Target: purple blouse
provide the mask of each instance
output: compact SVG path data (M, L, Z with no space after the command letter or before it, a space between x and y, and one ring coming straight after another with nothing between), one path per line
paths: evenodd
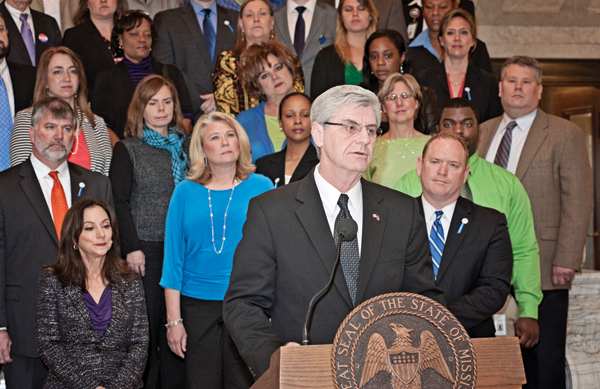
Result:
M100 298L99 303L96 303L91 295L86 291L83 296L93 323L100 337L102 337L110 321L112 314L112 308L111 289L109 284L104 290Z

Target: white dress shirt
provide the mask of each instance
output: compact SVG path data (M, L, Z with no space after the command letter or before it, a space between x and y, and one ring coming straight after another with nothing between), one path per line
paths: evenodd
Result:
M330 228L332 237L334 233L335 221L340 211L340 207L337 205L341 192L323 178L319 172L320 164L316 167L314 175L315 182L321 198L323 206ZM356 222L358 226L358 230L357 234L359 253L360 255L362 244L363 205L362 192L362 187L360 179L355 186L346 193L349 197L348 208L351 216Z
M14 91L11 79L9 70L7 64L7 62L4 58L0 63L0 74L5 84L12 116L14 121L15 112Z
M28 14L27 21L30 27L33 38L34 44L36 43L36 38L34 24L31 15L31 11L29 7L23 12L11 6L5 1L4 3L6 7L14 21L19 31L21 31L22 23L19 16L23 13Z
M444 241L446 241L456 203L455 201L441 209L443 214L440 220L444 233ZM435 211L437 211L422 195L421 197L423 205L424 215L427 227L427 234L428 238L429 238L432 227L436 219Z
M287 14L288 26L291 39L294 44L295 31L298 18L299 14L296 8L300 5L292 0L288 0L286 4L287 4ZM306 9L302 14L305 24L305 41L308 37L314 12L316 6L317 0L311 0L302 6L306 7Z
M513 129L511 145L508 162L506 169L512 173L515 174L520 156L529 131L537 113L537 108L534 111L522 117L515 119L517 126ZM513 120L505 113L496 131L485 158L489 162L493 163L502 139L506 131L507 125Z
M31 162L43 193L50 213L52 214L52 209L51 194L54 183L54 179L48 175L53 170L36 158L34 154L31 154ZM58 173L58 177L64 190L67 203L70 209L72 204L71 193L70 173L69 172L67 161L65 160L56 170Z
M60 0L43 0L44 13L48 15L53 17L57 22L62 32L61 20L60 9Z

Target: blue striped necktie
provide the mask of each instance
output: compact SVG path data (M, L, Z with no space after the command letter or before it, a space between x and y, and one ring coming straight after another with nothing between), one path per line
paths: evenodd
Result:
M436 219L433 224L431 229L429 243L430 241L430 249L433 265L434 274L436 278L438 273L443 253L445 243L444 232L440 220L443 215L443 211L435 211Z
M513 120L507 125L505 133L498 148L497 153L494 160L494 164L495 164L506 169L507 167L510 154L512 139L512 131L517 125L516 121Z
M13 124L11 109L10 107L8 94L4 80L0 76L0 171L3 171L11 166L9 149L9 145Z

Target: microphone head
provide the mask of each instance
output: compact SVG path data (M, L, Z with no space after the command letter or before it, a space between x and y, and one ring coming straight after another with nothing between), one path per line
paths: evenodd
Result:
M358 226L355 220L351 218L347 218L338 223L338 235L342 241L351 241L356 238L358 230Z

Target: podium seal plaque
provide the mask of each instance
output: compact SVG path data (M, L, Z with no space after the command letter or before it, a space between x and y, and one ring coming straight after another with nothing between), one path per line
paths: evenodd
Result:
M393 293L375 297L356 307L344 321L338 330L332 348L332 364L335 384L337 389L369 389L374 388L409 389L471 389L475 388L476 366L473 349L469 336L458 320L445 307L431 299L420 295L408 293Z

